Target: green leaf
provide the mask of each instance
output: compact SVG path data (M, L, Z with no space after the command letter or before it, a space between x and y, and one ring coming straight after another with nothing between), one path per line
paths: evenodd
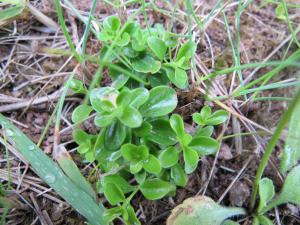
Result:
M136 215L134 209L131 205L127 204L129 205L126 205L126 210L128 214L129 217L127 223L129 225L141 225L141 224Z
M106 198L111 205L115 205L121 202L125 201L125 197L124 194L121 189L117 184L113 183L106 183L105 181L104 186L104 194Z
M60 168L57 163L56 163L44 153L44 151L39 148L20 130L16 127L7 119L0 113L0 123L2 128L1 137L3 138L3 133L5 130L6 134L7 142L13 145L14 147L23 157L30 165L38 176L42 179L59 195L92 224L95 225L105 225L108 223L103 219L104 208L102 204L98 202L98 203L89 195L75 184Z
M170 119L170 124L173 130L176 134L179 139L182 140L185 135L184 124L183 120L181 116L177 114L173 114Z
M17 5L19 6L14 6L9 8L3 9L1 9L0 20L0 21L4 21L5 20L10 19L19 15L22 13L25 7L23 6L21 6Z
M257 217L256 215L254 219L258 220L257 224L260 225L274 225L272 221L267 217L263 215L258 215ZM253 223L254 225L256 224L254 223Z
M140 184L141 184L145 181L146 177L147 174L146 174L145 170L143 170L138 173L134 174L134 177L136 181Z
M96 196L94 191L91 185L85 178L81 173L74 161L72 159L67 150L62 146L58 146L55 153L55 159L58 163L60 167L64 172L72 181L75 184L80 188L86 193L89 194L96 202Z
M284 5L280 2L279 2L275 10L276 17L281 20L286 20Z
M162 40L152 36L148 38L147 41L149 47L157 57L159 59L162 61L163 60L167 50L167 46L166 45Z
M106 127L110 125L114 121L115 117L114 115L108 112L102 112L97 114L94 120L95 125L99 127Z
M197 137L192 139L188 146L192 149L198 152L199 156L214 154L218 151L219 147L219 142L214 139L210 137L201 136L197 136Z
M171 82L175 84L177 87L182 89L186 88L188 83L188 79L187 74L185 70L179 68L175 68L175 80L171 80Z
M70 82L69 88L75 93L86 93L86 89L82 81L77 79L72 79Z
M222 225L240 225L240 224L234 221L230 220L227 220L223 222Z
M292 203L297 205L300 206L300 164L292 169L285 180L284 184L281 191L279 195L269 202L269 203L266 210L263 210L264 212L278 205L286 203Z
M268 178L264 178L259 181L259 193L260 199L258 209L259 213L265 206L266 208L267 203L272 199L275 193L273 182Z
M80 123L87 119L92 111L93 111L93 108L91 106L87 105L79 105L79 106L75 108L72 114L72 122L76 124L76 123Z
M176 185L178 186L185 187L187 183L188 179L188 178L185 173L185 172L181 166L182 165L177 164L171 168L171 177Z
M179 152L175 147L171 146L164 150L159 154L159 159L163 168L169 168L173 166L178 163L179 157Z
M148 100L149 96L149 91L145 88L139 87L141 88L134 88L136 89L132 90L131 97L130 107L131 106L135 108L139 108L142 105Z
M98 112L106 111L110 111L114 109L108 110L107 109L103 103L103 99L104 100L111 102L114 106L115 104L115 102L118 95L118 93L114 88L110 87L103 87L99 88L96 88L91 91L90 96L90 101L93 108Z
M233 216L241 215L245 215L246 213L244 209L240 208L223 207L214 202L212 199L205 196L199 196L195 197L189 198L172 210L172 214L169 217L167 221L167 225L221 225L224 220Z
M211 116L211 112L212 112L210 107L209 106L205 106L201 109L200 113L201 117L205 120L206 120Z
M185 60L188 61L195 53L197 45L193 42L191 41L189 41L187 42L180 47L182 48L180 48L176 57L176 61L177 61L183 57L185 57Z
M131 161L135 161L137 162L148 159L149 155L149 151L147 147L145 145L137 146L133 144L127 143L129 144L126 144L121 147L121 151L122 155L126 160Z
M165 73L170 81L177 87L181 89L183 89L187 87L188 82L188 78L185 70L182 69L176 66L171 66L171 65L169 66L164 66L163 68Z
M113 83L110 85L114 88L118 90L122 88L127 82L129 80L129 76L123 74L119 74L114 80L113 78Z
M286 139L282 158L280 164L280 171L285 172L292 168L293 166L297 165L298 161L300 158L300 148L299 150L300 144L300 117L299 119L300 111L300 104L298 101L298 103L292 114L291 119L289 123L289 128L288 135Z
M80 144L77 150L78 153L83 154L84 154L90 151L91 149L91 144L89 143L82 143L84 144Z
M131 192L135 190L135 187L129 184L122 176L115 174L111 175L105 176L104 177L102 181L103 184L108 183L113 183L118 185L124 194Z
M122 207L120 206L116 206L118 207L111 208L106 210L103 215L106 221L110 222L117 218L117 217L121 216L122 212Z
M106 129L105 134L105 147L109 150L115 150L119 148L124 141L126 137L126 128L123 124L118 121L115 121Z
M215 127L211 126L203 127L199 126L196 131L195 135L196 137L199 136L204 136L209 137L213 134L214 128Z
M150 173L157 174L161 171L161 165L159 160L154 156L150 154L148 159L144 161L143 166L143 167L146 171Z
M170 83L168 78L164 72L162 70L162 73L160 73L152 74L152 75L147 77L149 82L150 82L151 87L164 86L169 86Z
M140 127L134 129L135 134L140 137L145 137L149 135L151 131L152 127L152 125L148 122L144 121Z
M173 131L168 121L167 120L159 119L151 122L152 129L151 129L150 133L147 137L147 139L160 145L166 146L173 145L177 142L175 133Z
M116 43L118 46L122 47L127 45L130 41L130 35L127 33L123 33Z
M123 124L131 128L135 128L141 126L143 120L142 116L139 111L131 106L126 106L128 107L125 107L122 115L119 119Z
M122 90L118 96L116 100L116 103L118 107L124 107L128 105L131 101L132 97L131 96L132 94L130 90L126 89L124 90Z
M82 130L78 129L77 129L73 131L72 134L73 137L75 142L79 145L84 144L86 144L90 142L90 138L89 134L88 134Z
M203 118L200 113L194 113L192 116L193 121L197 124L201 126L205 126L206 124L206 119Z
M224 110L217 110L217 111L213 113L207 121L206 125L218 125L224 123L228 118L228 113Z
M161 66L161 64L160 62L155 60L155 59L148 55L144 55L144 56L136 58L132 60L132 66L135 71L145 73L152 73L152 74L156 73L160 70Z
M103 23L104 29L108 32L114 32L118 30L119 30L119 29L121 25L121 23L119 17L112 15L113 16L109 16L105 18Z
M194 172L197 167L199 158L197 151L191 149L187 147L186 146L183 150L183 154L185 163L185 171L188 175L189 174L193 172Z
M144 117L157 117L166 115L171 112L176 108L177 104L177 96L175 90L169 87L165 86L159 86L150 90L150 93L149 98L146 103L142 105L140 110Z
M206 106L200 111L202 112L198 113L194 113L192 117L194 122L201 126L208 125L218 125L225 122L228 118L228 113L224 110L218 110L212 114L211 115L211 111L210 107Z
M149 179L144 182L140 187L140 189L143 194L147 199L151 200L155 200L163 198L163 197L169 193L171 187L169 183L161 180L157 178L153 179Z
M134 161L130 163L130 172L133 174L139 173L142 169L143 167L143 162L141 161Z
M135 51L140 52L144 51L146 47L146 42L144 38L143 34L139 26L135 31L132 36L133 36L132 47Z
M86 153L85 154L84 156L86 161L87 160L90 164L91 163L95 160L95 154L92 148Z

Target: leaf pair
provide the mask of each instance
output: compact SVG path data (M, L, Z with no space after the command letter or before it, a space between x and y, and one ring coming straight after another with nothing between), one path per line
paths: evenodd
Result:
M295 166L290 172L286 178L283 186L279 194L274 198L275 191L274 190L274 186L272 180L265 178L262 179L259 184L259 191L260 201L258 209L258 214L262 214L273 208L278 205L286 203L291 203L295 204L299 206L300 204L300 189L298 188L300 185L300 166Z
M133 208L130 204L130 197L126 198L122 189L122 188L121 184L125 184L126 186L130 185L123 179L121 183L120 184L120 178L114 177L114 179L107 179L104 181L103 188L104 195L111 205L119 205L115 207L108 210L104 213L104 216L107 221L112 221L116 218L120 216L123 218L126 225L139 224L141 224L140 223L135 213Z
M193 138L190 134L186 133L184 129L184 124L182 119L179 115L175 114L173 114L170 119L170 124L173 130L176 134L178 140L182 150L185 163L185 172L189 174L190 173L191 173L197 168L199 157L210 154L213 154L218 150L219 146L218 142L212 138L205 136L198 136Z
M87 161L89 162L93 162L95 159L95 149L94 147L96 143L97 139L97 135L91 135L79 129L75 129L77 130L74 130L72 135L75 141L79 146L77 150L77 152L84 156Z
M200 113L194 113L193 116L193 121L197 124L201 126L209 126L218 125L225 122L226 121L228 117L228 113L224 110L218 110L213 113L212 112L210 107L209 106L205 106L201 109Z
M97 126L104 127L111 125L114 120L117 119L124 125L131 128L135 128L141 126L144 117L157 117L165 115L174 110L177 104L176 92L171 88L164 86L159 86L149 91L144 88L137 88L132 90L124 89L120 92L110 87L99 88L92 90L90 97L91 103L93 107L98 113L95 119L95 123Z
M97 36L100 41L107 42L116 41L117 46L121 46L119 47L126 46L130 41L130 37L129 33L126 32L118 33L121 32L121 22L118 16L109 16L104 19L102 30L97 34Z
M90 97L90 100L93 107L98 113L97 114L94 121L97 126L102 127L106 127L112 124L116 119L120 121L123 125L133 128L141 126L142 120L142 116L138 110L138 107L146 101L147 101L149 94L147 89L143 88L139 88L132 91L125 89L120 92L110 87L105 87L92 90Z
M157 174L161 171L161 167L160 162L155 156L149 153L149 149L144 145L137 146L133 144L126 144L121 147L121 153L124 158L125 159L129 161L130 161L130 169L131 173L135 174L139 172L143 169L144 169L149 173Z

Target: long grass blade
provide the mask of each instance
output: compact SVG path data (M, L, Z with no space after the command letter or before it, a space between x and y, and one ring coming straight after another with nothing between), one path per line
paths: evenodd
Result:
M8 142L12 144L22 155L31 165L36 174L40 177L62 197L93 225L105 225L108 223L103 219L104 208L101 204L100 207L97 202L93 198L72 182L72 180L66 176L56 163L52 160L39 148L21 131L10 122L7 118L0 114L0 124L6 135Z

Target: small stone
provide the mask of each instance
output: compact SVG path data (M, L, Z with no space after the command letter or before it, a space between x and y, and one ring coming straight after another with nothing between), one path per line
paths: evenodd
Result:
M232 188L229 193L229 199L232 205L240 207L243 206L246 201L250 196L250 190L248 186L248 185L243 182L237 181L235 185Z
M225 160L229 160L233 158L233 156L231 152L231 148L226 144L224 142L221 146L219 154L219 158Z

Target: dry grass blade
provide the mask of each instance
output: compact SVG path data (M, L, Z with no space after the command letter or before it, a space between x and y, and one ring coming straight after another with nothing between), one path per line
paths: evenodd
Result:
M100 205L100 207L94 199L75 184L74 184L70 178L66 176L56 163L54 162L39 148L22 132L16 127L5 117L0 114L0 124L2 128L5 133L5 139L7 136L8 142L12 143L30 164L36 173L38 175L51 187L62 197L68 202L82 215L93 225L102 225L107 224L103 218L104 207Z

